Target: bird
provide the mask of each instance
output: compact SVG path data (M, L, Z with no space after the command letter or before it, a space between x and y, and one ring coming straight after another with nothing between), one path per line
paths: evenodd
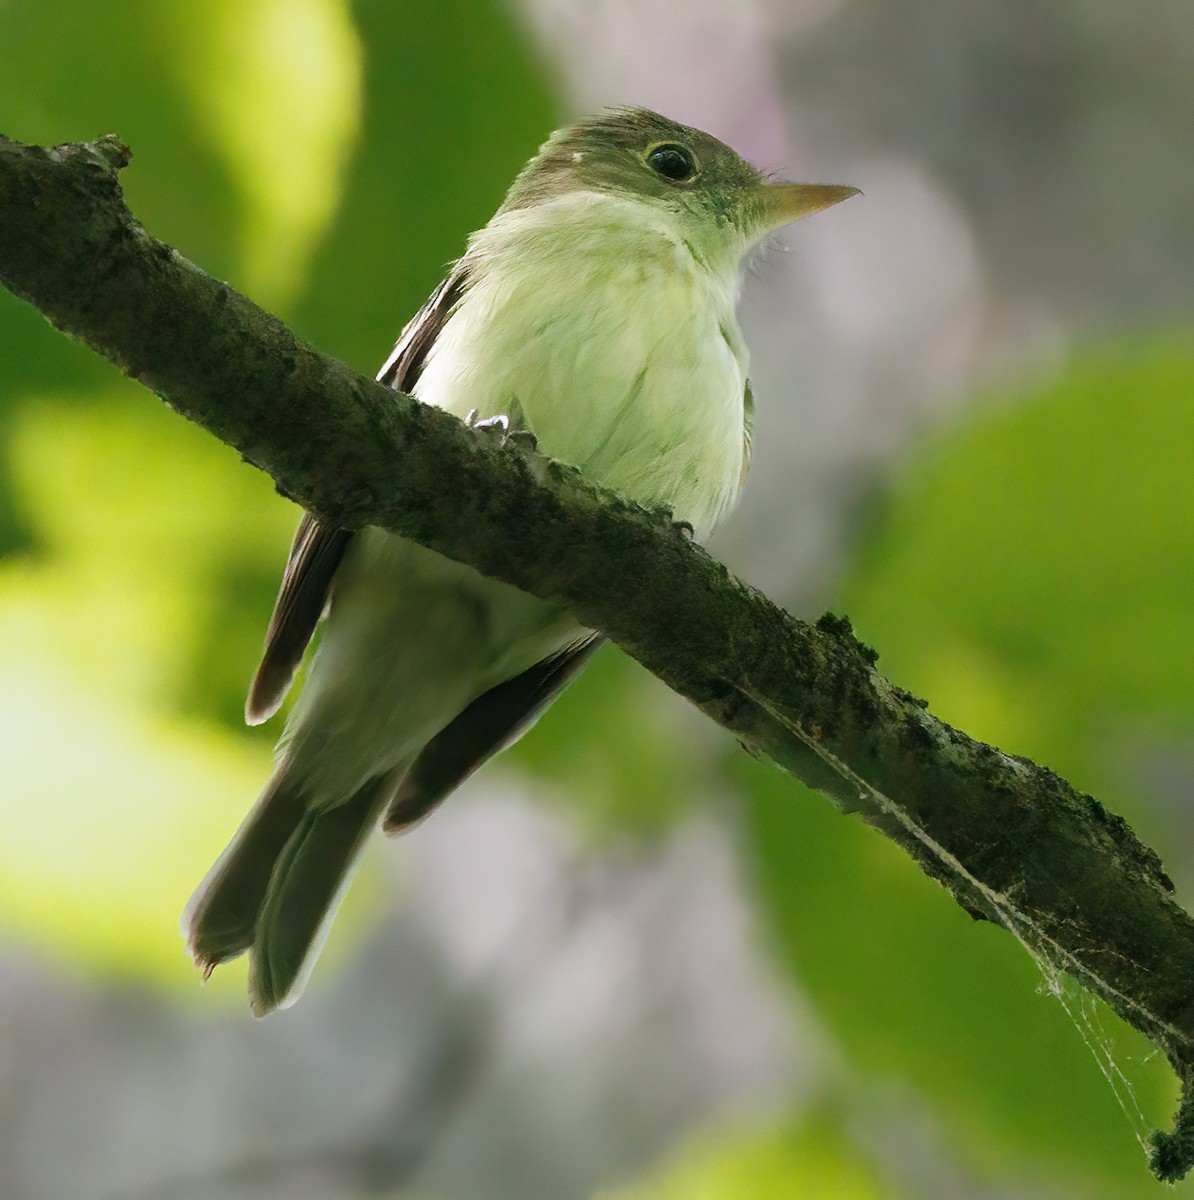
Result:
M852 186L774 182L716 138L641 107L603 110L551 134L517 176L501 205L401 334L376 378L500 438L523 432L545 453L704 536L735 504L750 466L753 413L748 351L735 316L745 262L753 247L784 225L857 194ZM368 835L380 824L392 835L420 822L477 768L520 737L588 662L603 637L582 625L560 603L538 599L376 526L348 532L305 513L299 522L246 706L246 722L258 725L276 713L320 621L320 641L278 744L273 772L258 800L185 907L182 932L205 979L216 966L248 951L250 1007L259 1016L294 1002L305 984Z

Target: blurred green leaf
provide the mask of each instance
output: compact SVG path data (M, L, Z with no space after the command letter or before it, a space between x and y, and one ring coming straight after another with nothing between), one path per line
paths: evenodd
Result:
M930 702L935 713L973 734L1052 766L1148 828L1165 828L1118 767L1117 747L1139 738L1142 722L1156 735L1189 739L1194 708L1189 626L1194 608L1194 556L1189 555L1189 514L1194 503L1194 358L1183 348L1153 343L1072 365L1045 389L981 412L910 463L883 506L841 602L865 640L879 649L884 673ZM1061 996L1078 1018L1076 1028L1032 961L1009 934L971 920L894 847L856 821L843 818L771 769L742 762L736 767L751 798L760 892L780 957L809 992L854 1062L876 1073L908 1080L931 1102L972 1161L994 1176L1022 1155L1053 1171L1061 1164L1114 1197L1155 1192L1135 1135L1169 1119L1176 1089L1161 1055L1072 985ZM1126 1117L1082 1037L1104 1047L1135 1090ZM1189 843L1170 834L1162 855L1188 873Z
M827 1123L814 1121L806 1125L770 1132L715 1129L696 1134L673 1156L672 1161L643 1183L599 1193L597 1200L811 1200L883 1200L899 1193L860 1158L858 1149Z
M269 746L280 726L244 731L240 712L298 512L273 494L271 482L83 348L54 332L39 314L0 291L0 553L0 669L0 754L5 802L0 813L0 932L88 968L195 986L176 928L182 903L246 812L269 772ZM317 0L168 5L132 0L117 11L89 0L42 6L16 0L0 8L0 105L6 134L47 145L116 131L136 154L122 178L131 208L152 232L269 307L301 311L308 335L368 368L377 366L471 229L487 220L515 171L554 123L549 88L511 14L495 0L455 0L437 7ZM367 912L371 888L357 884L338 923L332 955L350 946L353 915ZM220 971L216 988L241 987L238 971Z
M158 6L157 15L171 51L169 63L189 105L196 133L226 164L240 202L237 286L267 308L285 310L306 283L312 255L338 205L344 172L355 146L361 103L361 51L346 0L210 0L206 3Z
M1194 579L1189 515L1194 505L1194 360L1185 344L1143 345L1075 363L1044 389L988 408L963 427L942 438L905 471L874 527L843 598L864 636L882 631L885 666L917 674L912 686L925 687L945 719L970 696L969 673L949 667L951 644L998 664L995 676L1021 677L1054 691L1065 715L1053 722L1049 705L1023 715L1003 711L980 736L1039 735L1042 745L1076 714L1088 721L1109 710L1137 711L1182 731L1194 727L1194 692L1187 657Z
M776 948L854 1064L872 1074L911 1083L936 1108L955 1149L981 1172L997 1178L1004 1163L1061 1163L1116 1182L1116 1187L1152 1186L1135 1132L1085 1042L1028 953L1002 929L972 921L941 887L920 873L898 848L856 820L848 819L773 768L743 759L737 769L751 799L751 836L761 901ZM1111 1040L1115 1061L1130 1074L1152 1121L1166 1121L1176 1094L1166 1066L1147 1042L1126 1030L1100 1007L1091 1018L1092 1036ZM1076 1008L1086 1001L1067 992L1066 1001Z
M0 808L0 924L20 940L54 946L58 952L99 970L136 972L193 986L194 976L181 950L175 915L269 770L266 746L200 721L184 721L172 700L184 673L194 668L194 645L230 544L261 552L289 526L288 513L269 502L270 484L206 434L185 424L132 384L125 383L93 406L28 401L18 413L14 452L22 494L37 521L38 555L0 564L0 753L5 765L5 803Z
M694 740L689 724L704 720L683 709L680 701L643 668L612 645L601 648L578 681L544 715L533 730L513 749L509 760L554 786L552 795L584 831L599 841L624 836L648 838L661 834L691 812L716 764L712 756L721 742L715 733L702 745Z
M556 108L545 72L507 6L495 0L443 0L435 4L395 4L388 0L358 0L352 5L366 65L362 102L364 122L358 151L333 228L320 250L306 298L295 317L295 329L364 372L379 369L398 333L442 278L447 263L463 254L467 233L487 223L519 168L555 125Z

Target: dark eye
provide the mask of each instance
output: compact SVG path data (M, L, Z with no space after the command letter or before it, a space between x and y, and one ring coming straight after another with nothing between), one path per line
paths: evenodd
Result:
M647 156L647 164L660 176L675 182L682 182L690 179L696 174L696 166L691 152L681 144L668 143L654 147Z

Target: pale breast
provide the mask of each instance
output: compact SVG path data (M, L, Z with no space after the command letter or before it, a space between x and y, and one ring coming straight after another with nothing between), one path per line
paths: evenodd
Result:
M737 278L720 278L699 263L661 221L644 219L643 206L607 198L566 198L516 216L509 229L489 227L482 235L469 288L435 343L415 391L419 397L462 415L474 407L484 416L503 412L536 434L543 452L570 463L648 506L664 505L699 530L710 526L733 504L743 464L743 401L747 364L733 312Z

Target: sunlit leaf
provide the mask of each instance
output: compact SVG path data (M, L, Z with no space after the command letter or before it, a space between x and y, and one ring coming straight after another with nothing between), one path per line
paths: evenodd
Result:
M366 61L359 146L331 232L319 250L305 299L294 319L300 333L363 371L379 368L399 331L442 278L446 264L464 251L466 234L488 222L518 169L554 126L557 111L545 70L508 5L494 0L442 0L433 4L398 4L388 0L356 0L353 11Z
M720 1130L705 1131L691 1138L667 1165L639 1184L598 1193L596 1200L777 1200L880 1200L897 1197L896 1189L863 1161L857 1149L829 1125L817 1121L806 1126L768 1132Z
M279 723L247 732L240 717L296 514L265 478L81 347L62 338L35 311L0 293L0 557L0 793L0 933L79 967L195 986L177 931L179 908L264 784ZM115 11L92 0L0 6L0 100L7 134L43 145L117 132L135 152L121 179L132 209L151 231L268 306L306 308L305 332L331 351L360 338L357 366L377 365L471 228L486 221L519 164L554 123L549 88L512 14L496 1L419 6L333 0L170 5L134 0ZM332 959L352 944L351 925L375 896L365 880L353 888L330 949ZM402 61L402 71L366 69L382 54Z
M198 132L226 162L244 206L238 232L241 257L236 284L266 308L286 308L305 283L312 254L338 204L343 175L356 139L360 102L361 49L345 0L215 0L204 5L163 5L160 15L174 49L170 60L191 102Z

